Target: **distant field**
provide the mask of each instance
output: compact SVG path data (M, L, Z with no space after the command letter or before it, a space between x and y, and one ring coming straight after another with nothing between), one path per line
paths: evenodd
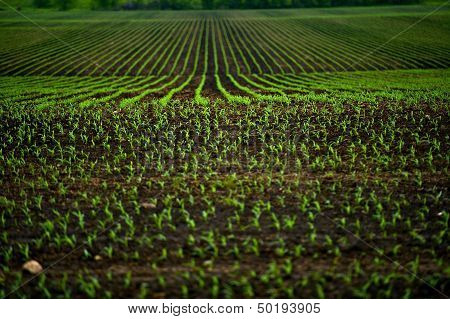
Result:
M72 97L61 102L68 103L72 101L89 103L104 102L122 104L162 98L164 102L173 99L193 99L203 103L208 99L222 98L231 102L265 98L269 95L281 96L304 92L306 83L325 81L337 76L326 72L437 68L447 68L450 63L450 10L444 9L417 25L414 29L385 44L392 37L406 28L426 12L430 11L430 7L413 6L409 7L352 8L256 11L170 12L81 12L30 14L31 18L55 36L44 32L33 24L9 12L0 12L0 55L0 76L33 76L33 96L38 95L41 81L42 87L60 81L55 93L70 89ZM59 102L58 97L52 98L46 89L45 98L38 101ZM337 77L354 78L352 74L341 74ZM108 77L112 79L94 80L90 77ZM37 76L59 76L51 80Z
M443 8L404 33L409 26L432 10L432 6L250 11L128 12L74 12L22 11L50 34L11 11L0 13L0 297L79 298L163 298L168 297L197 298L343 298L447 298L450 291L449 245L450 91L450 9ZM22 265L31 258L49 269L37 278L22 270Z

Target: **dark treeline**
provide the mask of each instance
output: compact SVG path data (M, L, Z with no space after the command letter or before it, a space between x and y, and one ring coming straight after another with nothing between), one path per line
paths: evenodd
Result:
M103 9L114 10L127 9L131 10L136 9L159 9L163 10L170 9L176 10L189 9L255 9L278 8L293 8L316 7L350 6L357 5L374 5L397 4L407 4L420 3L422 0L33 0L33 5L40 8L51 7L56 7L63 10L79 7L81 2L82 7L88 7L94 9Z

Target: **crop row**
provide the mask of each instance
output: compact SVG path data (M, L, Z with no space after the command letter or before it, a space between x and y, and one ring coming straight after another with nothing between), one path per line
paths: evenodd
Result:
M22 104L31 104L40 107L46 107L56 105L77 105L84 107L107 103L124 107L131 104L155 99L164 104L171 99L189 99L199 104L204 104L219 98L232 103L248 104L252 100L271 100L286 101L298 99L320 99L321 94L349 94L370 90L380 92L380 96L401 95L410 90L433 89L445 94L449 87L444 80L448 76L449 70L417 70L340 72L326 73L311 73L300 75L289 74L235 75L227 74L227 76L216 73L214 80L208 77L206 68L208 56L205 52L201 55L199 42L192 41L188 48L188 56L194 56L193 70L187 75L178 74L171 76L152 76L94 77L61 77L43 76L3 77L0 86L0 96L11 103ZM212 58L215 62L219 59L217 54ZM226 70L230 67L225 60L224 65ZM183 70L189 67L185 60ZM203 60L203 70L199 69ZM388 88L392 91L388 92L382 90ZM218 45L213 41L213 48ZM204 74L197 75L197 71Z

